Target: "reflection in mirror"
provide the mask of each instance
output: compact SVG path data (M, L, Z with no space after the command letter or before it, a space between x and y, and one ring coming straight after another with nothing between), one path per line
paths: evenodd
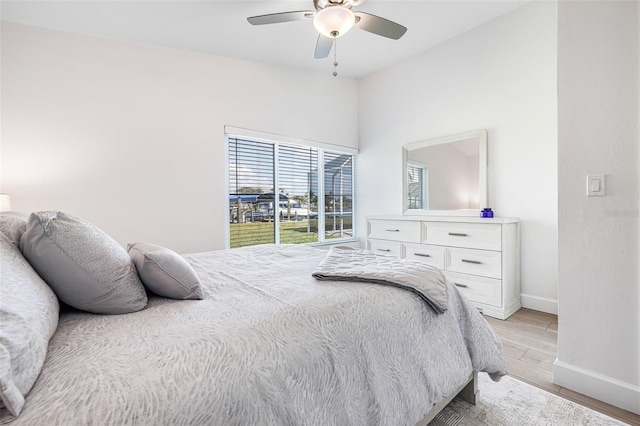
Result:
M403 171L404 211L409 214L434 213L474 214L480 209L486 206L487 195L486 184L486 131L482 130L413 143L405 146Z

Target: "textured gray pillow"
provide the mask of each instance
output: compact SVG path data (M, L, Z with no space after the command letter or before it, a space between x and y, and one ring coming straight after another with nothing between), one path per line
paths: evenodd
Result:
M105 314L118 314L134 312L145 308L148 300L145 289L127 252L114 240L98 228L85 220L61 212L51 211L31 213L28 221L27 228L21 240L21 248L24 255L33 267L55 292L60 300L75 308L89 312Z
M0 231L17 247L19 247L21 237L25 231L28 216L26 213L10 212L2 212L0 215Z
M48 343L58 325L59 303L54 293L33 269L17 248L5 235L0 233L1 276L0 295L0 398L4 407L14 416L19 415L25 402L25 398L39 375L45 359Z
M203 295L197 274L185 259L170 249L150 243L137 243L128 245L128 251L135 265L141 280L146 287L154 293L164 297L176 299L202 299Z

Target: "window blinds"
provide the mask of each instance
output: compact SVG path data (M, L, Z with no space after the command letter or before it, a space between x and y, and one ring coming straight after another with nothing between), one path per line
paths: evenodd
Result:
M313 146L246 139L228 135L229 211L229 235L231 248L249 245L272 243L312 243L338 238L351 238L353 234L352 220L353 214L353 171L354 155L332 152Z

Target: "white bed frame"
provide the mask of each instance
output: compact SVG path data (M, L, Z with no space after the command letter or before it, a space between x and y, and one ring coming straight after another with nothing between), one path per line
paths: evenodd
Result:
M468 380L453 392L453 394L434 405L424 418L418 422L416 426L427 426L429 422L433 420L441 410L452 401L455 397L460 396L461 399L474 405L476 405L477 396L479 392L478 387L478 373L473 373Z

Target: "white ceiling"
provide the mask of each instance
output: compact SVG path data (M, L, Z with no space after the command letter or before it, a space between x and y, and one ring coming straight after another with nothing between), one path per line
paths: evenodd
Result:
M42 1L2 0L0 14L4 20L101 37L142 43L327 73L333 73L333 52L328 58L317 60L313 58L317 34L311 20L252 27L245 19L250 16L296 10L313 10L313 0L266 0L258 1L242 0L158 1L154 0L118 1L85 0L81 1ZM374 14L399 23L409 28L404 37L395 41L354 28L338 40L338 75L356 78L362 77L417 54L433 46L525 4L530 0L467 1L451 0L440 1L430 0L369 0L353 9Z

